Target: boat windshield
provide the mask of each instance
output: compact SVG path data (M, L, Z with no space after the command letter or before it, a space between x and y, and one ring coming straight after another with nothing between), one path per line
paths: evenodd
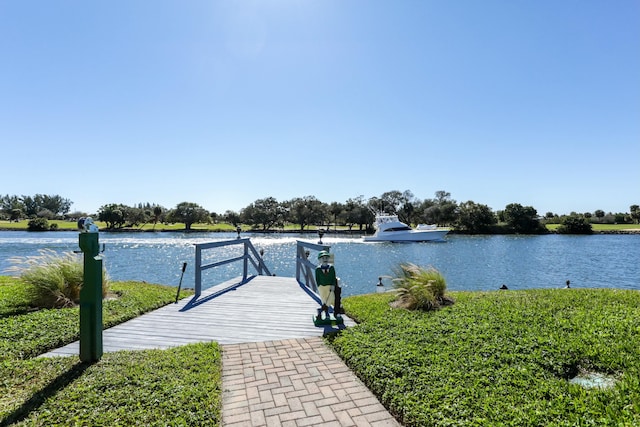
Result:
M397 227L391 227L387 228L384 230L385 232L396 231L408 231L412 229L408 226L399 226Z

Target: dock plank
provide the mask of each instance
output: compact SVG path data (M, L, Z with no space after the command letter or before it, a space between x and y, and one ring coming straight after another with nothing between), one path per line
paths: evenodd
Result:
M103 349L104 353L125 350L163 349L192 343L214 341L223 344L235 344L322 336L324 333L336 330L336 326L315 327L311 318L317 313L318 304L298 283L295 278L270 276L257 276L239 286L239 277L205 290L199 298L189 297L103 331ZM43 357L79 355L79 341L43 354ZM356 325L353 320L344 316L345 327Z

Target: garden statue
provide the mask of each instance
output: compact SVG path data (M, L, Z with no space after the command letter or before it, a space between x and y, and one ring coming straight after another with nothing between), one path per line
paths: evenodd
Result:
M341 321L340 290L339 283L334 266L329 262L330 256L329 251L321 251L318 255L318 259L320 263L316 268L315 273L315 277L322 306L318 310L315 323L323 321L330 324L332 320L329 313L329 308L333 306L334 320ZM324 312L324 320L322 317L322 312Z

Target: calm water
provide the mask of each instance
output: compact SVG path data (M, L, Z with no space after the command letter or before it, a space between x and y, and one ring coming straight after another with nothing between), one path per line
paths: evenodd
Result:
M565 280L570 279L573 287L596 287L640 289L640 235L544 236L448 236L446 242L397 244L385 243L363 243L356 238L336 237L330 235L323 237L323 243L330 245L335 257L336 269L345 286L343 294L350 295L374 292L379 276L392 276L396 266L402 262L435 267L445 275L449 290L492 290L504 283L511 289L564 287ZM184 287L194 287L194 244L235 239L236 233L113 233L101 232L100 243L105 243L104 263L111 278L115 280L136 280L177 286L180 279L182 262L189 263L182 283ZM40 249L51 249L61 253L78 250L78 232L48 232L38 233L2 231L0 235L0 274L10 274L4 271L12 265L10 258L38 255ZM249 237L256 248L264 250L264 260L271 271L279 276L295 276L296 239L317 243L317 236L281 234L266 235L243 233L243 237ZM203 278L203 287L241 275L241 262L207 270ZM212 250L212 256L220 260L240 254L240 248ZM389 286L391 280L384 278L382 282Z

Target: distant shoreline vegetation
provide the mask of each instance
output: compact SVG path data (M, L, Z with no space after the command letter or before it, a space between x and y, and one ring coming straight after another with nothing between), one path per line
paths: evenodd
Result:
M185 233L217 232L236 233L238 228L229 223L209 224L193 224L190 230L186 230L183 223L167 224L159 224L154 228L148 224L141 227L135 227L106 228L106 223L97 221L97 224L102 232L128 232L139 233L156 232L165 233L178 232ZM301 231L296 226L291 226L281 229L271 229L267 230L255 229L245 225L240 225L240 233L273 234L308 234L317 236L319 231L328 236L335 235L353 236L357 237L366 234L365 230L354 229L350 230L344 226L336 226L332 224L327 226L311 226ZM640 234L640 224L591 224L592 228L591 234ZM32 231L77 231L76 221L59 220L50 220L46 229ZM12 221L0 220L0 231L29 231L29 220ZM519 234L508 228L497 225L483 233L473 233L452 229L449 234L478 234L501 235ZM535 234L558 234L559 224L546 224L544 231Z
M223 214L212 212L193 202L183 202L170 209L157 204L141 203L135 206L114 203L101 206L96 213L70 212L71 201L58 195L12 196L0 196L0 229L25 229L31 231L48 231L76 229L76 223L81 218L91 216L103 231L204 231L284 233L316 233L323 228L328 233L362 235L374 233L375 212L395 213L402 222L414 226L420 224L436 224L450 229L452 233L469 234L536 234L557 233L564 234L629 233L640 227L640 205L631 205L628 213L606 213L602 210L564 215L548 212L542 217L533 206L510 203L503 210L494 211L486 205L470 201L458 203L447 191L437 191L434 198L421 200L415 197L410 190L385 192L379 197L365 198L361 196L342 202L325 203L312 196L300 197L281 202L272 197L259 199L237 212L228 210Z

